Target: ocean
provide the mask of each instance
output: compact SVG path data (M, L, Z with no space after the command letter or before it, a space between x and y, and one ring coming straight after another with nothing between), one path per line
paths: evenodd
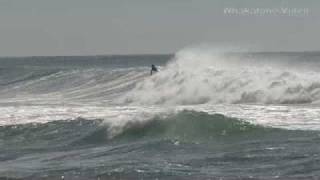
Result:
M320 179L320 52L238 52L213 49L188 48L171 55L124 55L90 56L28 57L0 57L0 179L133 179ZM159 67L159 72L150 76L151 63Z

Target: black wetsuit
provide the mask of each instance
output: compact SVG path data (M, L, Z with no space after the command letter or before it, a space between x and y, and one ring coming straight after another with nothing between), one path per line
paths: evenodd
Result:
M153 74L153 70L155 72L158 72L158 70L155 65L152 65L151 68L151 74L150 72L151 76Z

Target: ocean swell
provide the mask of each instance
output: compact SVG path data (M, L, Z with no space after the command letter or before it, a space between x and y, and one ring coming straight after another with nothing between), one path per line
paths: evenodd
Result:
M67 121L55 121L42 124L34 123L4 126L0 127L0 132L1 146L8 150L12 148L25 149L31 148L34 149L53 148L80 145L87 145L101 143L106 143L131 142L143 140L152 140L157 139L187 142L194 142L216 140L222 138L233 138L241 136L249 137L253 138L257 135L261 135L268 132L275 131L279 131L279 129L260 126L256 125L237 119L228 117L218 114L210 115L204 112L188 111L185 110L180 112L166 115L157 115L150 119L138 120L131 120L121 124L100 120L88 120L79 118L75 120Z

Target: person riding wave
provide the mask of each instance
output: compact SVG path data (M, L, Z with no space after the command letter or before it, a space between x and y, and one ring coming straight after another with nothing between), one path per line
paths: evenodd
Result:
M154 64L151 65L151 71L150 73L152 76L153 72L158 72L158 70Z

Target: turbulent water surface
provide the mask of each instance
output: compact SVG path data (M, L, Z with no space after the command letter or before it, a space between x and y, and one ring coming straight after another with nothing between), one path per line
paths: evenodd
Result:
M320 177L320 105L320 52L265 53L227 52L219 50L185 49L173 55L107 56L71 57L42 57L0 58L0 177L11 179L211 179L289 179L311 179ZM150 77L150 64L156 64L161 71Z

